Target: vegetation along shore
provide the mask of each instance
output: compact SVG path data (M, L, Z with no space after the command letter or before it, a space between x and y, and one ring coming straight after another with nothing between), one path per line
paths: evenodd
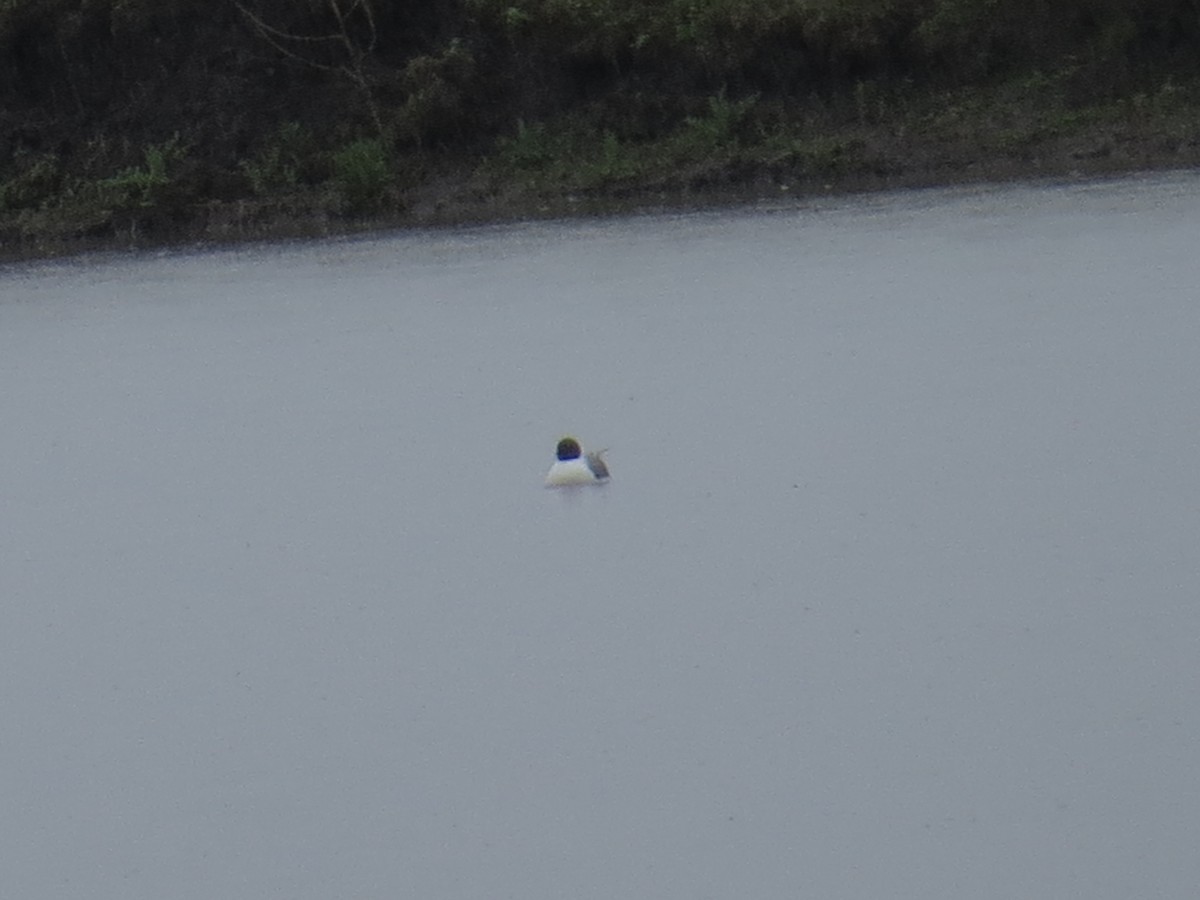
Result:
M457 222L750 197L1200 165L1200 5L1194 0L299 0L0 0L0 259L42 255L87 248L335 233L372 227Z

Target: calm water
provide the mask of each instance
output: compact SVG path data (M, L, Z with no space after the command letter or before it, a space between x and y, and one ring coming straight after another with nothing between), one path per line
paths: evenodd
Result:
M743 898L1180 898L1200 890L1200 668L1200 252L1200 176L1182 175L1094 184L888 195L791 208L474 229L200 253L108 257L0 270L0 796L5 895L62 900L417 898L556 900ZM540 486L562 433L611 449L609 486L563 494Z

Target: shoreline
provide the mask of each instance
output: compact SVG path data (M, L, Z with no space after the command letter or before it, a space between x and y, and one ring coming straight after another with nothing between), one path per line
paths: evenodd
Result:
M1049 5L935 0L898 5L888 0L673 2L506 0L431 0L423 4L237 2L216 7L194 0L158 4L17 0L0 11L0 174L0 261L191 244L217 244L719 204L1042 178L1094 178L1134 172L1200 167L1200 32L1190 0L1164 0L1132 6L1092 0Z
M219 248L285 241L334 239L401 231L510 224L530 221L698 211L779 202L796 205L822 198L946 188L1048 182L1081 183L1164 173L1200 170L1200 132L1189 144L1165 149L1151 139L1122 156L1062 154L1020 160L1002 157L945 160L938 168L916 165L882 174L869 172L800 176L766 169L733 171L736 166L714 167L698 178L665 184L630 184L611 189L546 193L514 185L484 190L475 171L450 172L410 189L400 212L367 216L340 215L331 209L332 201L317 191L291 196L206 203L183 226L146 234L136 228L106 236L47 234L13 241L0 236L0 265L106 254L147 252L177 248Z

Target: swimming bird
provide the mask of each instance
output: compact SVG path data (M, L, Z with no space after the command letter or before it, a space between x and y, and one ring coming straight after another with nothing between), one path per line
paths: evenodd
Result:
M601 483L609 479L609 471L602 457L604 450L584 454L578 441L571 437L564 437L558 443L556 449L556 461L551 467L545 480L546 487L555 487Z

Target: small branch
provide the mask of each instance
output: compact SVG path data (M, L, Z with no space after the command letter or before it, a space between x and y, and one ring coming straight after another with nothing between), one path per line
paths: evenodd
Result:
M338 70L343 67L321 63L303 56L290 49L282 42L287 41L299 44L304 43L309 45L334 42L342 43L345 35L334 34L321 36L311 36L292 34L271 26L252 12L238 0L231 0L243 15L272 47L285 56L313 68L328 71Z
M239 0L230 0L263 38L280 54L301 64L323 71L337 71L346 76L361 92L372 120L381 137L385 131L373 88L365 70L364 62L367 56L374 51L378 37L374 14L369 0L353 0L343 9L343 0L326 0L337 25L337 31L331 34L314 36L293 34L271 25L253 12ZM346 57L346 63L337 65L316 61L292 48L302 45L310 46L331 44L340 45ZM360 12L368 28L369 38L365 47L359 45L352 37L349 19Z

